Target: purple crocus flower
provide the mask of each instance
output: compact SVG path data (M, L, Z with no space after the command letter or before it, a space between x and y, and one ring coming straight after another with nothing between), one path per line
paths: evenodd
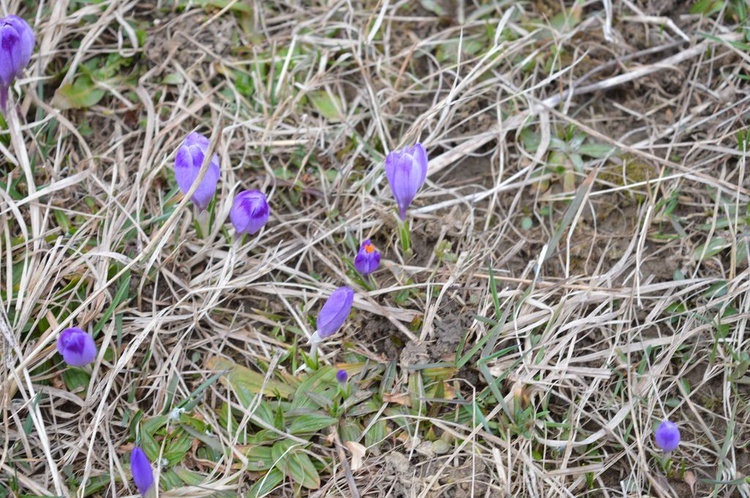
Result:
M175 161L175 178L181 191L186 194L198 177L204 158L209 146L209 140L204 136L196 132L191 132L177 151ZM215 154L202 181L191 199L201 212L205 210L215 193L220 175L218 154Z
M4 113L7 106L8 93L13 80L18 77L29 63L35 44L35 36L32 30L25 20L15 15L10 15L0 20L0 107Z
M681 438L678 426L671 421L665 420L658 427L655 432L655 442L657 446L665 452L670 452L674 450L678 447Z
M355 257L354 261L354 265L358 272L365 277L366 277L378 268L380 261L380 253L371 242L368 238L361 245L359 251Z
M133 480L140 494L145 497L149 490L153 487L154 483L153 470L150 462L144 451L139 447L135 446L132 451L130 457L131 471Z
M69 328L62 331L58 338L57 347L65 362L69 365L77 367L81 367L90 363L96 358L97 352L97 348L93 339L88 333L77 327Z
M240 234L247 234L252 235L261 229L267 223L269 216L269 206L265 195L261 192L257 190L242 191L235 198L230 213L230 219L236 230Z
M317 330L311 339L314 344L336 333L343 325L351 310L354 296L354 292L351 288L343 286L337 289L332 293L321 309L316 321Z
M386 175L392 192L398 206L400 218L404 220L406 215L406 211L426 179L428 164L427 154L423 146L418 143L411 147L407 147L399 151L391 151L386 158L385 165Z
M348 375L347 371L343 369L339 369L336 374L336 378L339 383L339 384L344 385L346 384L348 379Z

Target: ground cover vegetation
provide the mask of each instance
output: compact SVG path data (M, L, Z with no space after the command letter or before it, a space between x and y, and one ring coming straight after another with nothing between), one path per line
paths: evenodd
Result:
M748 285L750 42L747 3L741 0L415 1L84 0L0 1L0 413L0 496L343 497L750 496L750 354Z

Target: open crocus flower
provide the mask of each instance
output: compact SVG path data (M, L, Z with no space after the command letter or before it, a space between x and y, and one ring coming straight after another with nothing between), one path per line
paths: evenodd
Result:
M9 89L13 82L22 72L29 62L35 45L35 37L32 30L25 20L15 15L10 15L0 20L0 107L4 113L6 109Z
M671 421L665 420L657 428L654 435L656 445L666 453L673 451L678 447L681 438L678 426Z
M361 245L359 251L355 257L354 261L354 265L357 270L362 276L366 277L376 270L378 268L380 260L380 253L371 242L368 238Z
M235 198L230 213L230 219L236 230L240 234L247 234L252 235L261 229L267 223L269 216L269 206L265 195L261 192L257 190L242 191Z
M153 488L154 483L153 470L150 462L144 451L139 447L134 447L131 453L130 461L133 480L141 496L146 497L147 493Z
M401 220L405 219L407 209L410 205L426 179L428 164L427 154L423 146L419 142L415 145L398 151L391 151L386 158L385 165L386 175L392 192L397 204Z
M186 195L199 175L203 161L209 147L209 139L196 132L191 132L177 151L174 168L176 181L181 191ZM191 199L201 212L205 210L215 193L220 175L219 160L218 154L214 154L203 179Z
M97 352L97 347L92 337L80 328L74 327L63 330L58 338L57 347L65 362L71 366L80 367L84 366L92 362L96 358Z
M353 302L354 292L350 287L340 287L333 292L323 306L317 318L317 331L312 335L311 342L315 344L337 332L343 325L351 310Z

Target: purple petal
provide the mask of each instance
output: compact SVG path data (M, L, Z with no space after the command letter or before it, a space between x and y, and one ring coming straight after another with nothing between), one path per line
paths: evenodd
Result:
M230 219L237 232L241 234L253 234L260 230L266 223L269 217L269 208L266 197L263 193L257 190L242 191L235 198L230 213Z
M329 337L338 331L343 325L350 312L353 303L354 291L348 287L340 287L333 292L323 306L317 318L317 331L318 335L321 339Z
M175 159L175 179L181 191L186 194L198 177L209 143L208 139L193 131L187 137L178 150ZM202 181L194 193L191 199L202 212L208 206L216 191L220 173L218 154L214 154Z
M199 186L193 195L192 200L201 211L205 210L215 194L220 174L220 169L218 163L218 155L215 155L208 167L208 170ZM197 171L201 171L199 167Z
M197 146L201 149L205 151L209 146L210 142L208 138L201 134L197 132L190 132L186 137L185 141L185 145L190 146Z
M681 438L679 428L672 421L664 420L658 427L655 432L655 441L657 446L665 452L670 452L674 450L678 447Z
M97 347L92 337L80 328L73 327L63 330L58 338L57 345L58 350L67 364L72 366L79 367L89 364L96 358L97 352Z
M25 20L15 15L11 15L5 18L5 22L14 27L20 38L20 44L16 55L17 71L16 77L21 73L23 69L27 66L30 61L33 51L35 43L35 36L33 31Z
M359 273L366 277L378 268L380 260L380 252L372 245L370 240L368 239L361 244L359 251L355 257L354 262L355 267Z
M33 32L25 20L15 15L11 15L0 20L0 86L9 87L14 79L18 76L29 63L34 48L35 38Z
M20 49L21 39L16 29L10 24L4 21L0 25L0 84L6 87L11 85L16 76L18 66L17 62L20 58Z
M405 219L406 211L426 179L427 169L427 157L426 152L422 145L418 143L414 146L405 148L399 151L392 151L387 155L385 166L387 178L392 192L398 206L401 219Z
M348 378L348 374L346 370L342 369L341 369L337 371L336 377L337 381L341 384L345 384L347 382Z
M154 483L153 472L151 465L144 451L138 447L134 447L131 453L130 461L133 480L139 492L144 497Z

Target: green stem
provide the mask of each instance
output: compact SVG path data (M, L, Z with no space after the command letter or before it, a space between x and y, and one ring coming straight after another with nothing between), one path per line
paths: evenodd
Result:
M402 250L403 250L404 256L408 257L412 254L410 230L408 221L404 220L399 221L399 232Z
M209 235L210 231L210 214L207 209L202 211L198 212L196 207L196 214L194 219L195 227L198 238L203 239Z
M318 343L316 342L312 342L311 344L310 355L310 359L314 370L317 370L319 365L318 358Z

